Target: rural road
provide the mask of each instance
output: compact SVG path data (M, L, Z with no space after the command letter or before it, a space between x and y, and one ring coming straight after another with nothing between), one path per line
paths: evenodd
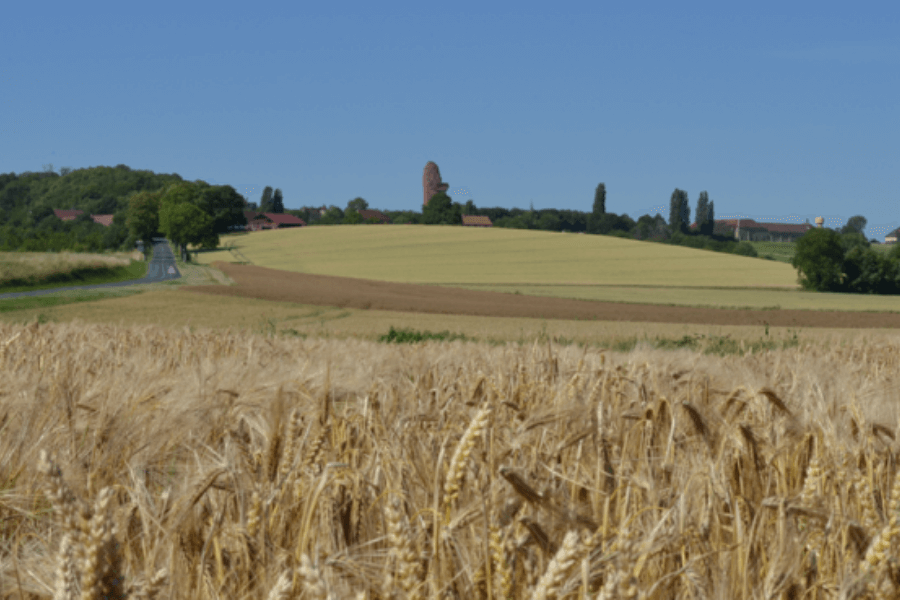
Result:
M175 263L175 258L168 243L165 238L153 238L153 254L145 277L136 280L79 286L71 286L23 292L0 294L0 300L23 297L43 295L66 290L79 290L100 288L117 287L158 282L180 278L181 275Z

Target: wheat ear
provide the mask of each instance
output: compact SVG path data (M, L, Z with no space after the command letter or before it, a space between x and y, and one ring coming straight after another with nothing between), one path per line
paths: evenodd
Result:
M60 545L58 563L56 590L54 596L54 600L76 600L77 596L77 586L78 580L77 569L73 552L73 542L71 533L67 532L63 535Z
M580 548L579 537L577 531L570 531L565 537L562 545L548 566L546 571L539 581L532 597L535 600L544 600L556 597L564 578L574 564L576 556Z
M124 585L124 566L118 543L115 539L115 527L110 517L106 514L109 503L114 493L112 489L107 487L101 491L95 505L95 513L91 521L90 531L86 545L86 553L82 568L82 600L98 600L102 598L125 598Z
M483 407L473 418L458 444L452 456L444 488L444 501L448 514L453 502L458 496L466 462L475 444L477 438L487 427L491 414L491 407Z
M303 554L301 557L301 565L298 570L304 581L304 586L308 596L316 600L332 600L333 596L328 593L327 586L318 568L312 563L307 555Z
M385 508L389 542L396 561L400 585L406 593L407 598L414 599L419 597L417 590L422 580L409 525L402 512L401 503L397 498L393 498ZM393 579L389 574L385 582L386 594L391 595L393 584Z
M268 600L287 600L291 597L293 577L292 571L288 570L281 574L275 584L271 589L267 597Z

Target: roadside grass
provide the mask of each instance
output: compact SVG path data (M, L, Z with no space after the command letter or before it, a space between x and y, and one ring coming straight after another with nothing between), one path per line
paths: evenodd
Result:
M142 285L131 288L122 287L105 290L67 290L56 293L40 296L4 299L0 299L0 319L15 322L29 322L35 318L35 314L42 315L45 320L40 322L61 320L49 309L81 303L91 303L116 298L121 298L141 294L144 290ZM15 316L20 313L24 316L16 320ZM9 320L5 317L9 315Z

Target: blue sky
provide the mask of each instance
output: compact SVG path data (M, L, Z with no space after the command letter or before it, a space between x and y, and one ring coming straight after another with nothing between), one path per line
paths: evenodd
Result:
M607 211L633 216L660 211L668 219L668 200L675 187L688 190L692 214L700 191L707 190L720 218L739 216L765 221L802 222L822 214L831 228L860 213L868 219L867 236L880 238L900 224L900 12L899 2L561 2L360 2L356 0L314 3L17 2L3 8L0 36L0 172L40 171L45 164L78 168L121 164L234 187L257 202L264 185L282 188L286 206L345 204L360 195L375 209L421 210L423 167L432 159L461 202L471 198L479 206L591 209L596 184L607 184Z

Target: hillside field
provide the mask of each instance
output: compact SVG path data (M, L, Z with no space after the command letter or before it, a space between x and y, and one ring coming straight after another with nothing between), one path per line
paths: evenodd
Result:
M613 237L539 231L414 225L367 226L341 225L265 231L223 236L223 246L234 245L255 265L281 270L398 282L449 285L484 284L572 284L645 285L695 287L733 287L798 289L796 270L788 265L778 262ZM218 260L229 262L236 260L227 250L197 253L197 261L206 265Z
M536 231L425 226L355 226L349 225L266 231L223 236L221 250L194 253L196 263L209 265L215 261L234 262L238 259L223 247L233 246L256 266L295 272L397 282L430 284L468 289L596 301L726 308L874 311L879 312L900 311L900 297L806 292L798 285L796 269L781 262L611 237Z

